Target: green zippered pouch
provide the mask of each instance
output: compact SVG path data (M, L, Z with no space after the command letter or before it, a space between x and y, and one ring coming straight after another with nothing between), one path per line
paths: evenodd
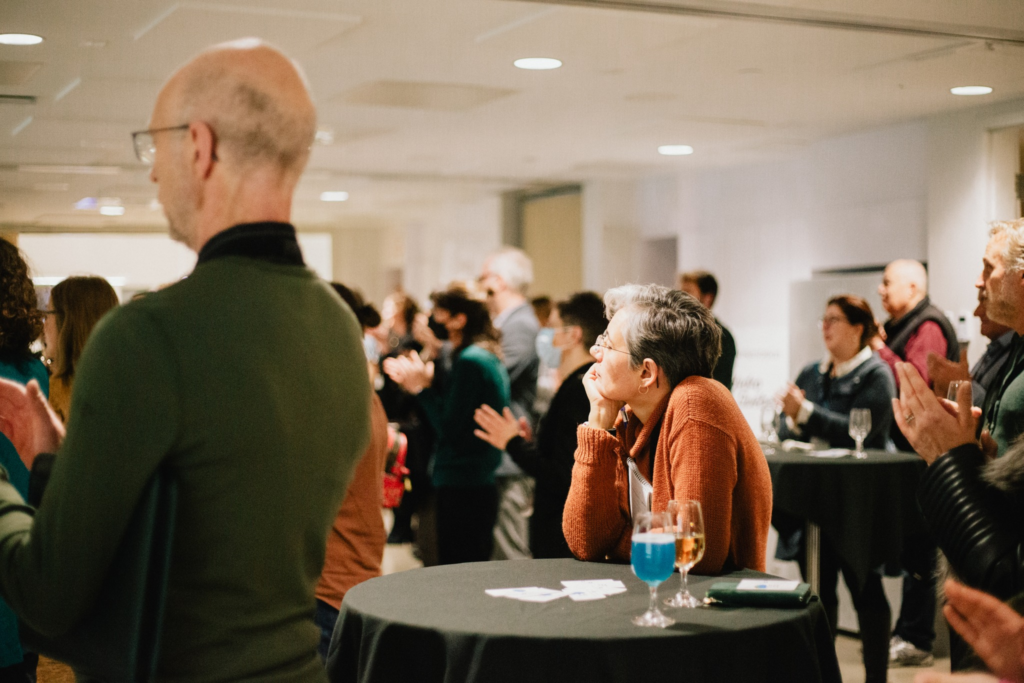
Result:
M707 592L707 597L726 606L785 608L806 606L813 596L809 584L773 579L745 579L738 582L734 581L714 583Z

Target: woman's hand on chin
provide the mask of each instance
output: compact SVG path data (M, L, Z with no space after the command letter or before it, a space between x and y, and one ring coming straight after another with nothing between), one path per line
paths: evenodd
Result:
M611 429L614 425L619 412L624 405L624 402L607 399L601 394L597 386L596 379L597 364L595 362L585 374L582 381L590 403L590 411L588 421L589 426L601 429Z

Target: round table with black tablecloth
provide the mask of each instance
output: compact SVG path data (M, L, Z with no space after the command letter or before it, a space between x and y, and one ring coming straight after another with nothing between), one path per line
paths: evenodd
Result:
M678 623L666 629L635 627L629 620L648 608L649 590L626 565L559 559L475 563L418 569L376 578L354 587L346 595L335 631L327 666L331 682L388 683L399 681L462 683L625 682L660 683L670 681L749 683L841 682L825 612L815 598L807 607L788 609L706 607L694 609L662 609ZM537 586L561 590L561 580L616 579L627 585L627 592L592 601L574 602L566 596L544 604L487 596L485 589ZM699 599L715 581L767 576L745 570L723 577L691 576L690 589ZM680 579L676 573L658 590L662 598L677 591Z
M820 530L840 555L853 569L861 584L871 571L883 566L898 567L905 539L926 530L916 502L917 485L926 465L916 454L868 450L866 460L848 456L840 458L821 458L802 452L777 450L771 455L766 455L773 487L773 505L776 514L783 512L805 521ZM814 550L808 538L808 552ZM816 591L815 581L807 577Z

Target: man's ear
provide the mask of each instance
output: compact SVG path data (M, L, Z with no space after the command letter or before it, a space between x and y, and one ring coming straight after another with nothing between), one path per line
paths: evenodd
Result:
M192 146L192 155L194 172L201 179L205 180L212 174L213 165L217 160L215 149L216 145L216 135L210 126L204 122L197 121L190 124L189 135Z

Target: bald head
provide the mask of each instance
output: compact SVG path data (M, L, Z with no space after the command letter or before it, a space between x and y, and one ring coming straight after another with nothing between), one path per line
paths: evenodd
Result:
M883 306L894 321L907 313L927 296L927 274L923 265L917 261L906 259L902 259L891 262L885 269L882 283L878 290L881 297Z
M203 52L174 74L161 92L154 115L153 127L158 127L158 116L169 126L200 120L209 125L215 135L219 154L236 167L268 166L297 181L308 158L316 127L316 114L305 80L297 66L281 52L254 39L245 39L215 46Z

